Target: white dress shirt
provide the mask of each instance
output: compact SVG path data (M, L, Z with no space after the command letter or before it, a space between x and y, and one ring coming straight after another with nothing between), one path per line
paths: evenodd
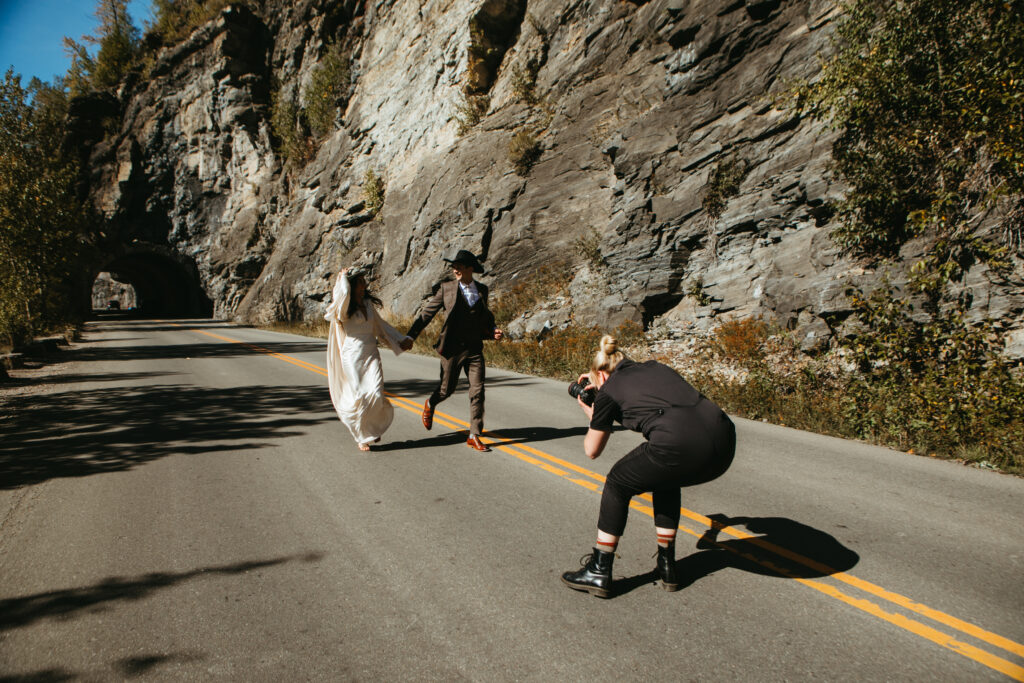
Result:
M465 284L459 280L459 286L461 291L469 306L472 307L480 298L479 292L478 292L475 281L471 281L469 284Z

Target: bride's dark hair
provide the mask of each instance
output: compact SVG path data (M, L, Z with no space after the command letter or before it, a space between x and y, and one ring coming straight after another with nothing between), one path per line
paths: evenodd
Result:
M361 279L366 282L365 276L361 273L356 274L348 277L350 292L349 302L346 313L346 317L351 318L357 311L366 316L366 312L364 307L360 307L354 295L356 282ZM364 290L362 304L368 302L372 305L376 306L380 306L382 302L379 298L373 295L368 288Z

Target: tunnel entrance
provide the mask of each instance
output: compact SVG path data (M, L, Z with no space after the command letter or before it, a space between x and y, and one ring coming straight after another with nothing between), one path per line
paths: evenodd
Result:
M130 284L116 281L109 272L99 272L93 283L91 295L91 303L93 311L104 310L116 310L129 311L137 308L137 299L134 287Z
M213 305L201 287L197 271L193 263L165 247L136 245L104 263L93 280L92 302L94 308L110 309L110 301L118 301L123 308L131 300L131 309L134 314L149 316L188 317L212 317ZM97 299L98 292L124 292L124 299L109 295L103 302Z

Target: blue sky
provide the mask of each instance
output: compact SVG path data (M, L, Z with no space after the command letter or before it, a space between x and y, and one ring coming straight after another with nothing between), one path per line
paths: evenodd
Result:
M97 0L0 0L0 73L13 66L15 72L22 74L22 82L25 86L34 75L47 82L57 75L64 75L69 65L69 60L63 49L62 39L66 35L80 42L83 35L93 33L97 23L94 16ZM129 0L129 11L136 25L143 30L145 22L151 20L151 0Z

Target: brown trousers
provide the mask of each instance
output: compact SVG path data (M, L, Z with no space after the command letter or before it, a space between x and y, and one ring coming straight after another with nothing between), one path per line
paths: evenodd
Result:
M470 434L479 436L483 432L485 364L482 351L468 351L464 350L450 357L441 357L439 384L428 400L431 406L435 407L450 396L456 388L461 372L465 371L469 384L470 418Z

